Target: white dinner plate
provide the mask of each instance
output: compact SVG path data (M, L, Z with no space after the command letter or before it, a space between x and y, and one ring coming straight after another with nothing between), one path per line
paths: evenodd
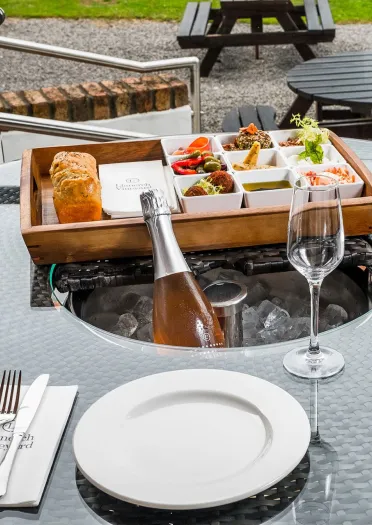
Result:
M170 372L149 376L126 384L108 393L89 408L78 424L72 441L77 465L86 478L99 489L119 499L147 507L173 509L191 509L212 507L240 500L258 493L274 484L287 475L300 461L306 452L310 438L310 429L307 415L299 403L284 390L262 379L240 373L218 370L203 369Z

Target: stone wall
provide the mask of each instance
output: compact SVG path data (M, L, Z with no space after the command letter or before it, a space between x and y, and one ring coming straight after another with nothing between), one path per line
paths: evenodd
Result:
M167 110L184 106L188 104L188 89L186 83L169 74L122 78L120 81L105 80L100 82L86 82L79 84L42 88L38 90L29 90L14 92L0 92L0 111L43 118L47 118L65 121L78 121L110 119L132 114Z

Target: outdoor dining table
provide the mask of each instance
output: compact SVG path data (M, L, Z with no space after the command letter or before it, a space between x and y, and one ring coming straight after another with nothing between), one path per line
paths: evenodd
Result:
M287 75L287 85L297 96L281 122L280 127L284 129L290 127L290 121L293 114L299 113L303 116L307 113L313 103L317 102L317 120L359 117L371 117L372 103L372 51L363 51L337 54L313 59L292 68ZM338 109L323 110L323 106L345 106L350 109L346 111Z
M49 373L51 385L78 385L79 394L50 475L41 505L34 509L0 509L0 521L5 525L95 525L99 523L126 524L212 524L229 521L249 525L267 522L283 525L370 525L372 518L372 495L371 491L372 465L371 415L372 407L372 314L367 314L344 326L321 335L322 342L341 351L345 357L346 367L344 373L335 379L321 384L297 382L283 372L282 362L284 354L299 343L294 342L210 355L198 355L194 352L181 352L170 355L159 355L150 344L136 342L136 348L131 348L124 338L122 344L114 344L99 336L61 307L30 308L30 281L33 271L29 256L20 234L17 177L18 163L0 166L0 239L1 253L0 276L0 323L2 368L23 370L24 384L29 384L40 373ZM212 509L173 512L147 509L119 501L98 491L77 471L72 449L72 436L77 423L88 407L107 392L131 380L164 371L190 368L218 368L251 374L272 382L286 390L300 402L310 416L313 434L319 425L320 436L324 442L316 442L310 447L309 458L305 458L292 474L258 497ZM354 140L346 141L372 169L372 152L368 142ZM110 421L103 420L98 432L102 433L102 455L105 450L105 433L110 431ZM151 448L151 432L146 438ZM234 447L234 434L228 446Z

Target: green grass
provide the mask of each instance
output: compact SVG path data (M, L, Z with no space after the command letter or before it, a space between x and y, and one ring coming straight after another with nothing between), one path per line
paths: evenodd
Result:
M52 17L75 18L144 18L158 20L179 20L188 0L1 0L1 6L9 17ZM336 23L363 23L372 22L372 10L369 0L330 0L331 9ZM295 3L301 3L301 0L295 0ZM213 0L217 7L218 2Z

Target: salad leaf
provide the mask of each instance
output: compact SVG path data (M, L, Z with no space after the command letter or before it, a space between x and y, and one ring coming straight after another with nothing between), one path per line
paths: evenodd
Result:
M298 128L303 128L298 130L298 137L304 145L306 141L312 142L318 139L319 135L321 137L320 144L328 143L329 137L329 131L324 128L319 128L317 121L309 117L304 117L302 120L300 114L296 114L298 115L293 115L290 122L294 122Z
M298 137L305 147L305 151L300 154L298 158L303 159L310 158L314 164L319 164L323 162L324 153L321 144L327 143L329 138L329 131L324 128L319 128L317 121L309 117L301 118L300 114L292 115L291 123L294 122L296 126L302 128L298 130Z
M321 146L321 137L320 135L313 141L305 140L305 151L299 154L299 158L302 159L310 158L314 164L321 164L323 160L324 154L323 150Z

